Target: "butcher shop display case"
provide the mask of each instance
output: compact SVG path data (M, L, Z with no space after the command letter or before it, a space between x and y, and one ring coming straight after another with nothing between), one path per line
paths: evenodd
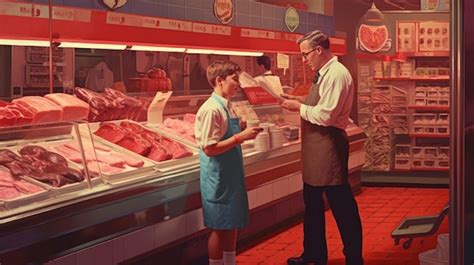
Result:
M94 149L94 142L87 130L81 130L80 127L87 127L87 124L67 122L0 128L0 192L0 200L4 206L0 214L3 222L7 218L13 218L20 213L24 216L40 212L47 207L54 207L61 203L74 203L78 198L94 192L103 183L102 174L104 170L96 152L89 151Z

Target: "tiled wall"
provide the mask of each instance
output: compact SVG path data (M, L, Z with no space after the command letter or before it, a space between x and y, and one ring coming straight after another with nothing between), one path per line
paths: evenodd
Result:
M184 20L200 21L219 24L219 23L213 12L213 6L214 0L129 0L125 6L116 10L118 12L177 19ZM254 0L234 0L235 10L234 17L230 25L256 28L287 32L289 31L284 23L284 19L286 8L263 3L259 3ZM319 29L330 35L335 35L335 22L333 17L314 13L297 10L300 17L300 23L295 32L300 33L305 33L312 30ZM108 10L97 0L53 0L53 4L60 5L93 9ZM28 0L35 3L48 3L48 0Z

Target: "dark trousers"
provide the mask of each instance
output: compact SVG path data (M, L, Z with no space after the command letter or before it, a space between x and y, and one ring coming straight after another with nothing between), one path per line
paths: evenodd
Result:
M305 210L304 221L304 259L308 262L313 262L319 265L326 265L328 259L325 226L325 212L323 200L323 191L326 195L329 203L340 233L344 245L343 252L346 258L346 265L363 265L362 250L362 229L360 217L358 211L358 207L348 184L344 185L316 187L305 184L303 189L304 195Z

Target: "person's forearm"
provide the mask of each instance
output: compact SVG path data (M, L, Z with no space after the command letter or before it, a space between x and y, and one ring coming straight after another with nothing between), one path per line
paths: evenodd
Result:
M236 137L232 136L213 145L209 146L205 148L204 149L205 154L210 157L219 155L224 153L228 151L234 147L239 144Z

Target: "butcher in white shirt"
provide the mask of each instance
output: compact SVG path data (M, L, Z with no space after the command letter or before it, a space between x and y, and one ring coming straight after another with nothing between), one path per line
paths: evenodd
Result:
M282 102L282 107L300 113L301 119L302 150L305 212L304 221L304 251L301 256L288 258L288 264L327 264L328 259L325 232L325 209L323 201L323 192L326 195L337 223L343 241L346 264L357 265L363 265L362 250L362 227L357 204L352 194L348 179L348 168L349 144L345 129L349 121L349 117L352 107L354 89L353 80L350 73L331 52L329 38L320 31L316 30L307 34L298 42L304 63L313 70L316 74L308 94L305 99L286 94L281 95L289 99Z

